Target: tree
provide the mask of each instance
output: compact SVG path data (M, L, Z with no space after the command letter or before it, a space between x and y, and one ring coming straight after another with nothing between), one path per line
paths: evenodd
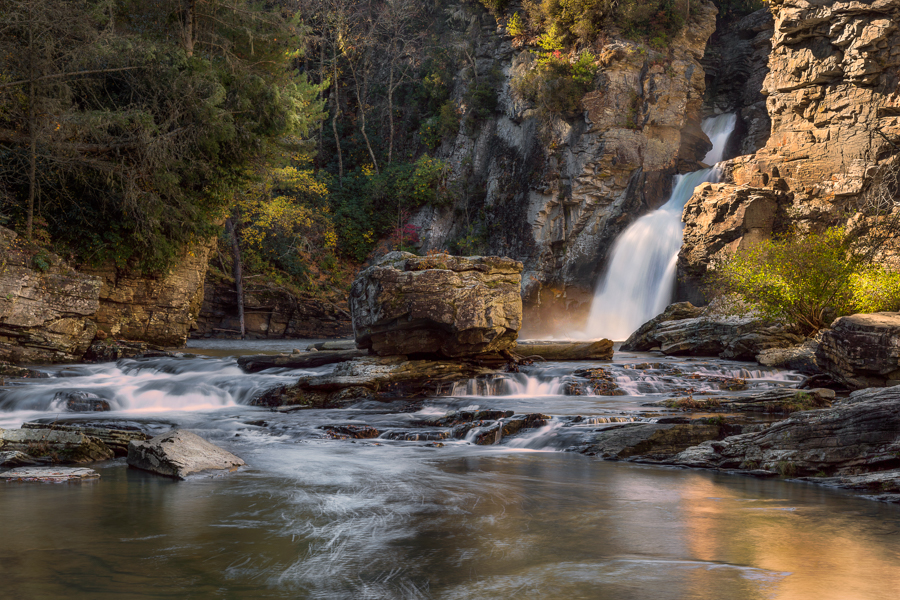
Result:
M85 261L115 260L122 266L133 260L142 268L160 270L191 240L214 232L235 189L251 179L262 161L286 143L297 146L323 115L318 88L290 70L299 43L289 14L257 12L249 3L181 0L130 3L107 0L0 0L0 183L14 197L28 229L34 209L33 200L40 197L54 240L67 245Z

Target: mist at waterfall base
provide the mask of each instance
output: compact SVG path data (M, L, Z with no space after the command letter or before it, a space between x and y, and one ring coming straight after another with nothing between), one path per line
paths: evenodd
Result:
M574 337L600 338L624 340L641 325L663 311L671 301L676 275L676 265L683 238L682 211L697 186L705 182L716 182L719 178L719 170L715 166L690 173L676 176L671 196L661 208L641 217L627 228L616 240L612 249L608 266L597 287L585 330ZM701 126L714 146L701 162L712 166L722 160L728 139L735 127L736 117L732 113L706 119Z

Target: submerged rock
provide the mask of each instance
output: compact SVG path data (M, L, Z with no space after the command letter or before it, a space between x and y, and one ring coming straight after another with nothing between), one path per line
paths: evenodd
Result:
M900 313L884 312L869 314L859 314L837 318L830 328L819 333L820 340L814 356L821 369L837 380L853 389L900 385Z
M64 407L67 412L105 412L111 410L109 402L92 393L83 391L62 391L56 393L53 399L54 404Z
M514 346L522 321L521 281L522 263L504 257L458 257L446 255L419 257L409 253L391 252L373 266L361 272L351 288L350 303L357 345L379 355L424 354L459 357L509 350Z
M129 443L127 460L128 466L183 480L189 475L212 470L233 470L246 464L243 460L219 447L186 430L174 430L145 441L133 441Z
M718 356L722 358L741 360L752 360L764 350L787 347L802 343L805 338L788 330L784 325L772 323L753 315L739 317L721 314L714 305L701 310L689 303L678 303L669 306L663 313L642 326L626 340L621 349L625 351L646 351L656 348L669 355Z
M261 355L243 356L238 358L238 366L247 373L254 373L271 368L288 368L292 369L311 368L342 362L368 355L368 351L355 349L348 350L304 352L297 352L290 355Z
M100 474L90 468L64 467L29 467L11 470L4 473L0 473L0 478L7 481L55 483L70 481L80 481L99 478Z

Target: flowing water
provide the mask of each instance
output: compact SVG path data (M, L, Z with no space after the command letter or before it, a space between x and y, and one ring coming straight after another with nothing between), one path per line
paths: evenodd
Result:
M623 231L614 244L607 269L597 287L585 333L587 337L623 340L644 323L663 311L671 301L676 275L676 264L683 237L682 211L696 187L705 182L716 182L720 176L718 170L714 167L676 176L671 196L661 208L640 218ZM728 114L706 119L701 126L714 145L702 162L713 165L722 160L728 139L736 124L736 115Z
M588 432L625 421L653 420L655 411L642 404L682 390L716 391L740 378L750 390L797 384L798 374L714 359L672 359L658 354L618 353L614 362L547 363L496 378L478 380L416 403L364 401L345 409L278 412L245 404L260 391L310 373L278 369L249 376L238 372L233 358L192 356L120 361L115 364L47 369L54 377L0 388L0 426L11 427L35 418L134 424L156 434L175 426L188 428L246 459L248 467L230 475L177 482L127 468L122 458L95 465L103 477L94 482L77 484L3 484L0 488L0 599L87 598L405 598L664 599L894 599L900 586L900 510L841 492L798 483L601 461L565 450ZM455 411L481 409L542 412L551 417L546 424L487 447L440 437L438 427L417 427L415 423ZM114 411L86 416L61 413L52 398L64 389L91 391L111 401ZM322 426L368 425L382 433L373 439L330 439ZM597 395L588 389L599 372L623 395Z

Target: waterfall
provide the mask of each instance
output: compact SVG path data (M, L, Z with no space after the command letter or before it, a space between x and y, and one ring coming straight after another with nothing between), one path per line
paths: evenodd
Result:
M719 171L714 167L676 176L671 196L661 208L642 217L629 226L616 240L612 249L609 265L596 289L585 333L590 337L623 340L644 323L663 311L671 299L675 281L677 257L683 240L683 225L681 218L684 207L698 185L719 180ZM735 127L736 117L732 113L703 120L702 128L714 145L702 162L712 165L722 160L728 138Z

